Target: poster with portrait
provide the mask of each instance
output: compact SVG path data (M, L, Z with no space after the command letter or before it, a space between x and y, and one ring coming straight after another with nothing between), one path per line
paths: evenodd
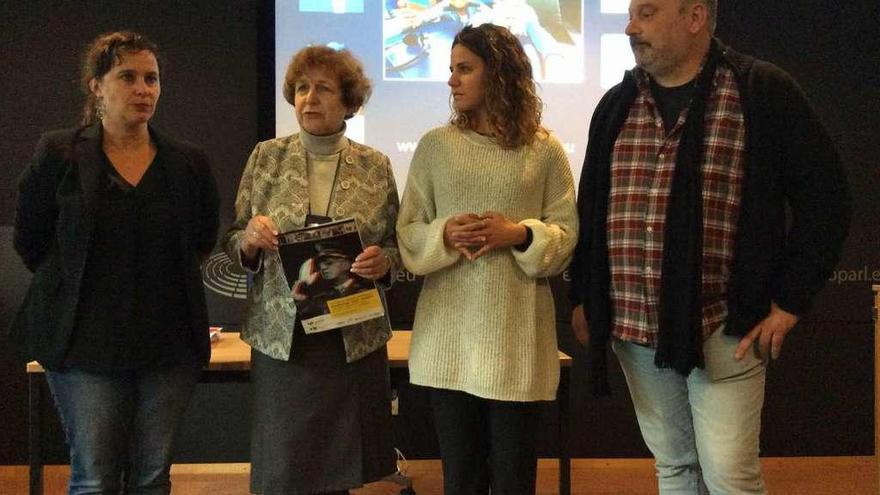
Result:
M350 272L351 265L363 248L355 220L349 218L279 234L279 253L289 288L297 309L297 314L307 335L346 326L376 318L384 317L385 313L380 295L374 282Z

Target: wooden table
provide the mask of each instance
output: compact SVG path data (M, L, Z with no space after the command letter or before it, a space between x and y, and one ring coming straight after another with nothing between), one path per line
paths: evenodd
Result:
M212 345L211 359L202 376L201 382L233 381L238 382L249 380L250 361L250 347L240 339L238 333L223 332L220 341ZM36 361L27 364L29 394L29 437L30 495L43 495L42 467L42 434L43 412L42 395L43 369ZM559 351L560 375L560 384L557 394L559 444L558 448L559 470L559 494L570 495L570 458L568 446L569 398L569 372L572 362L571 357ZM393 336L387 345L390 368L407 368L411 338L411 331L394 331Z
M875 441L875 459L878 471L878 494L880 494L880 285L873 285L874 299L873 319L874 321L874 338L875 342L874 353L875 382L874 411Z

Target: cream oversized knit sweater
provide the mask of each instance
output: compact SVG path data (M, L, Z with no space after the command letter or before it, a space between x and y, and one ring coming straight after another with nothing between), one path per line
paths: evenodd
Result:
M413 384L463 391L483 398L511 401L554 400L559 379L554 305L547 277L560 273L569 261L577 240L578 225L573 182L567 157L559 142L552 136L536 139L534 144L511 150L502 148L491 139L450 125L429 131L420 141L411 164L397 225L399 245L404 264L413 273L425 276L415 315L410 356L410 379ZM534 240L523 253L512 248L492 251L472 262L444 245L443 234L446 221L453 215L467 212L480 214L491 209L531 228Z

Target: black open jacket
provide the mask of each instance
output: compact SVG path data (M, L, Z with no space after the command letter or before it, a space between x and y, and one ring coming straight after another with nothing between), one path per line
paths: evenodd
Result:
M746 145L740 209L727 297L728 315L724 329L725 334L743 336L768 314L772 301L787 312L802 316L809 308L839 259L851 216L850 198L840 158L830 137L796 82L784 71L772 64L741 54L721 45L721 62L733 69L739 89L746 130ZM606 225L610 187L610 169L613 146L638 92L634 75L628 70L623 81L608 91L596 107L590 127L588 146L579 187L580 239L569 271L572 279L570 295L572 307L583 304L591 334L591 355L595 372L604 375L604 350L611 333L614 318L610 298L610 278ZM786 224L786 204L790 211L790 222Z
M46 368L61 367L75 326L80 289L94 225L96 199L104 168L102 161L102 131L100 123L78 130L73 129L50 132L41 138L34 156L20 177L14 232L14 246L27 268L34 273L30 287L10 329L10 340L25 360L38 360ZM204 152L190 144L173 140L150 127L151 138L167 153L165 164L171 186L168 192L179 222L168 227L168 235L179 236L191 332L190 347L200 362L207 363L210 357L207 310L199 263L211 252L216 240L218 226L219 198L216 184Z

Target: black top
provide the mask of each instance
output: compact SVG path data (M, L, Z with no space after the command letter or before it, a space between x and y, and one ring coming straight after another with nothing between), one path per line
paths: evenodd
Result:
M650 80L650 89L664 124L665 131L669 133L673 128L677 122L681 113L688 105L693 95L696 79L677 87L664 87L657 84L652 77Z
M80 301L70 349L64 365L95 371L133 369L152 364L170 364L193 358L188 346L188 319L185 286L181 275L183 266L179 239L166 233L176 219L168 192L170 186L160 150L137 186L133 186L120 176L105 155L103 159L104 172L96 206L94 230L83 276Z
M210 356L207 311L200 264L210 253L216 240L219 198L206 153L189 143L172 139L150 126L150 134L158 149L158 156L146 180L159 182L151 187L147 181L139 185L152 191L173 215L171 221L152 222L153 212L139 217L154 223L137 227L152 242L157 242L141 249L150 256L160 256L140 270L153 275L145 281L108 285L101 294L83 287L87 270L90 277L105 264L114 268L136 266L115 260L122 252L108 252L105 244L95 241L97 228L108 232L106 217L98 228L98 216L111 212L104 194L108 182L106 158L102 149L102 126L98 124L86 127L48 132L40 139L33 157L20 176L13 243L24 264L34 274L26 297L11 323L8 342L22 361L37 360L48 370L64 367L71 350L75 327L82 327L83 315L90 306L110 311L118 298L117 290L131 290L144 284L130 299L147 292L158 298L131 313L128 321L138 322L142 329L152 325L170 330L185 324L187 350L199 363L206 364ZM167 306L169 287L183 287L185 311ZM134 345L117 345L111 341L110 347L92 350L96 355L130 351ZM177 257L176 263L160 258L169 253ZM91 253L96 247L104 250L103 254ZM161 342L163 337L154 337L150 343ZM87 294L94 299L81 304ZM162 305L161 313L150 309ZM170 264L173 269L155 269ZM168 282L172 276L183 281ZM150 201L150 208L161 207ZM178 321L185 314L186 322Z

